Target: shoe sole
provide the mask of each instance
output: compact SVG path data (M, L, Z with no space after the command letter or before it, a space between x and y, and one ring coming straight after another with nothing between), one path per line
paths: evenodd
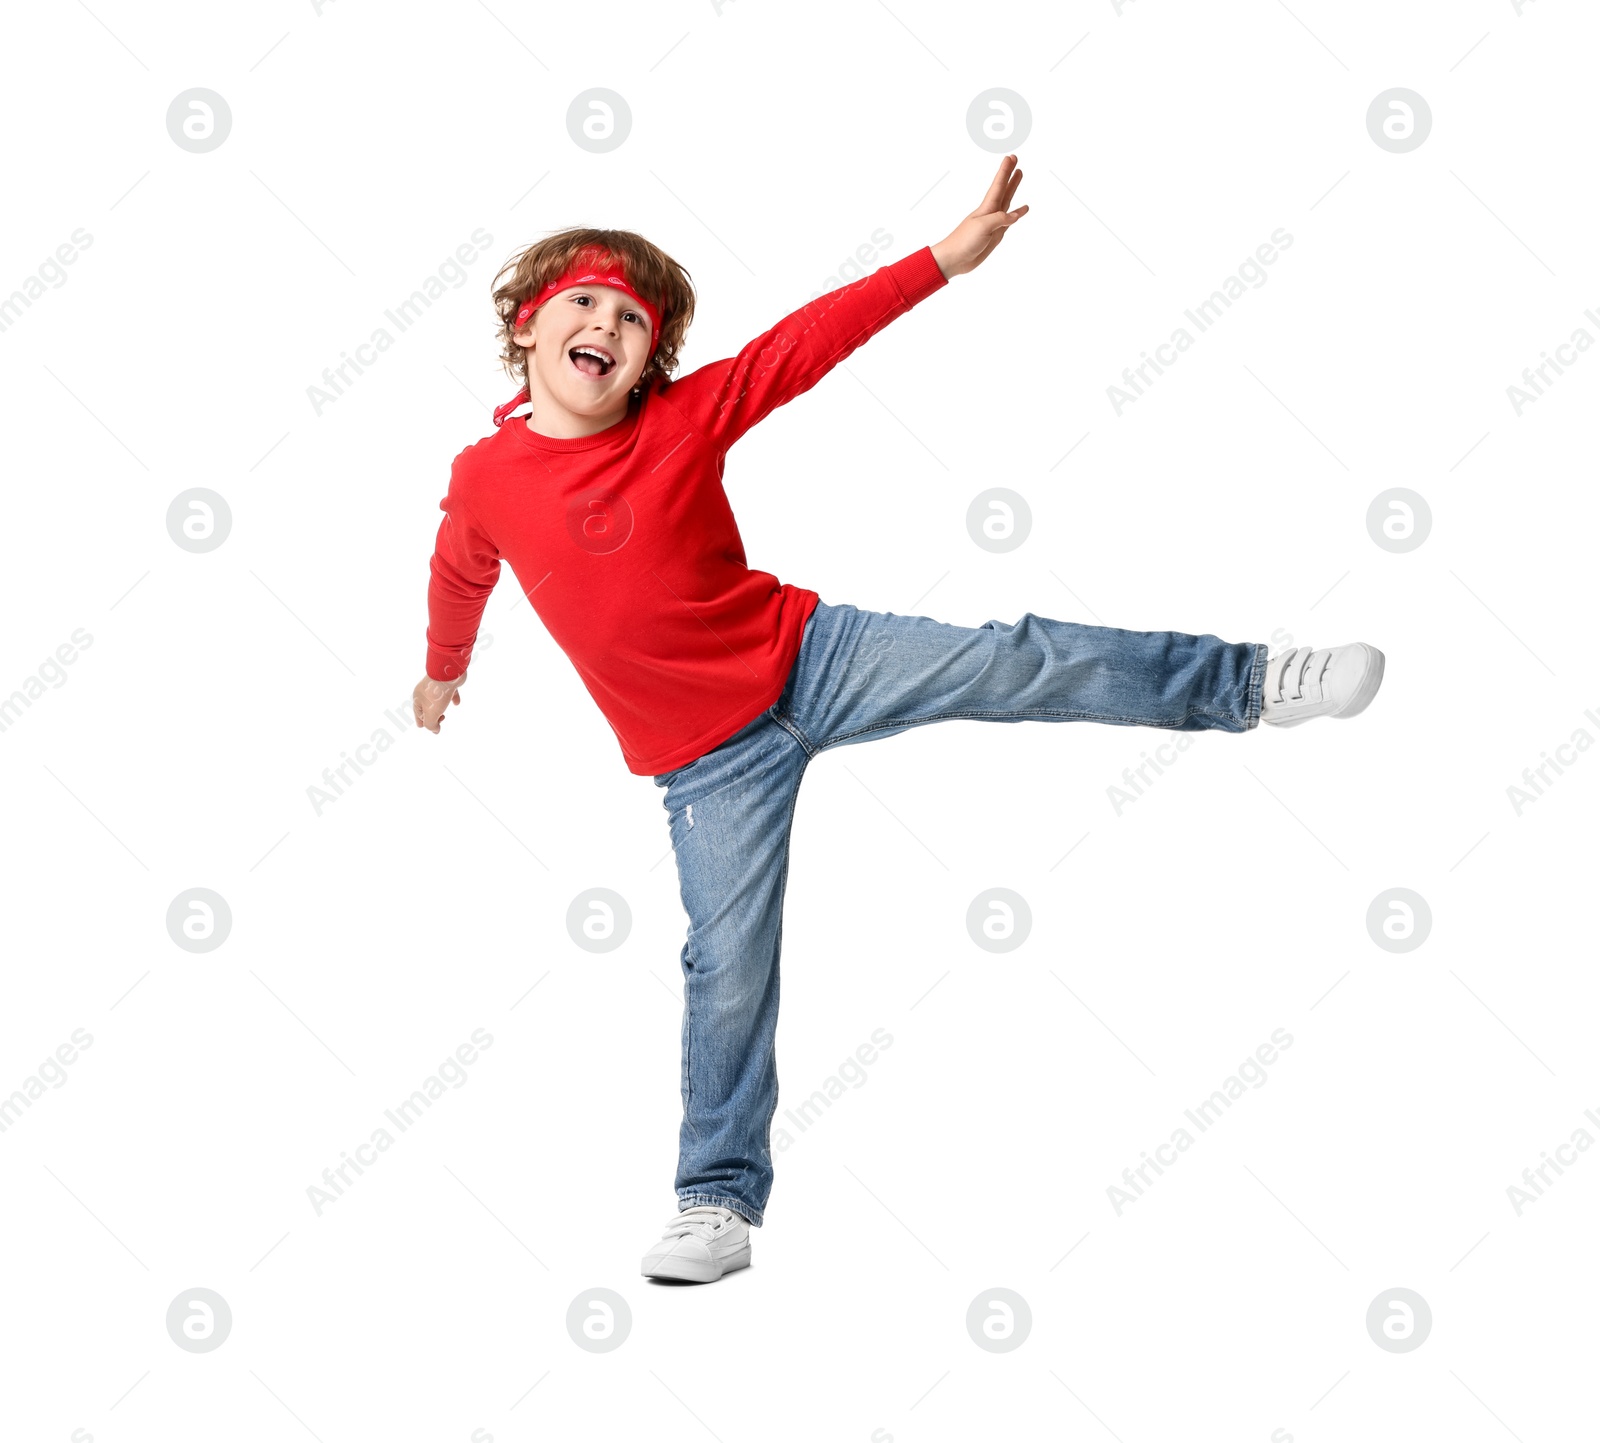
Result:
M641 1266L642 1276L692 1282L708 1282L717 1280L728 1273L749 1266L751 1258L751 1246L749 1242L720 1260L712 1260L702 1265L682 1258L664 1258L654 1263L646 1263Z
M1385 654L1367 643L1353 643L1368 655L1368 665L1361 684L1345 707L1336 712L1320 714L1336 719L1348 719L1359 714L1368 707L1379 689L1385 670ZM1317 717L1301 717L1273 724L1278 727L1286 728L1302 724Z

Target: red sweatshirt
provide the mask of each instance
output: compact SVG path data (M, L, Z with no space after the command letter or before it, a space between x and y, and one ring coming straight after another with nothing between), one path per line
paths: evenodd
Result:
M725 452L757 421L810 387L878 330L947 283L927 247L811 302L747 344L735 357L708 364L676 380L661 380L631 403L626 418L585 438L550 438L532 430L517 416L455 457L430 571L426 671L436 681L460 677L468 666L486 601L506 560L545 627L575 667L613 729L630 772L654 776L686 765L731 736L779 699L818 595L750 567L722 482Z

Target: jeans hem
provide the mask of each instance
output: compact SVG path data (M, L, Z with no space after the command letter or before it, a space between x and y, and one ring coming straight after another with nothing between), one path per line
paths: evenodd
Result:
M762 1216L760 1210L753 1210L743 1201L724 1195L700 1192L679 1195L679 1211L698 1205L722 1206L742 1216L751 1226L758 1227L762 1225Z
M1268 648L1266 643L1256 643L1255 654L1248 684L1246 730L1253 729L1258 725L1262 708L1264 676Z

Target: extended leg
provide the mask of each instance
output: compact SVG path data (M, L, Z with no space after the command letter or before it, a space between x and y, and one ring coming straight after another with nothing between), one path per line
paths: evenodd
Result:
M1142 632L1072 623L1026 613L1014 625L993 620L973 629L928 619L821 603L810 617L796 665L775 714L813 754L829 746L852 744L939 720L1025 721L1093 721L1116 725L1242 732L1258 725L1267 649L1265 643L1228 643L1215 636L1166 631Z

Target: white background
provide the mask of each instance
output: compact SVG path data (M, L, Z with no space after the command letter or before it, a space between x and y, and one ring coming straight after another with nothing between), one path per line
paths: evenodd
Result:
M1596 354L1585 355L1519 416L1505 390L1597 308L1593 14L1574 0L1364 3L768 4L275 4L92 3L12 9L1 113L10 136L0 294L10 294L81 226L93 242L0 336L8 485L0 696L26 687L79 627L93 639L0 734L8 895L0 1096L21 1088L80 1027L93 1041L0 1136L5 1437L21 1440L953 1439L1569 1439L1593 1434L1596 1149L1517 1214L1506 1191L1596 1109L1592 748L1518 815L1506 789L1600 711L1592 616ZM674 1210L683 919L662 807L512 583L491 598L470 683L439 736L401 726L423 666L427 565L451 463L516 389L497 366L489 282L511 250L566 224L637 228L689 268L701 302L680 373L724 356L823 289L880 227L883 265L944 236L979 202L999 159L969 137L967 106L992 86L1027 99L1022 220L988 261L897 321L731 452L726 481L752 563L836 601L972 625L1023 614L1251 641L1378 644L1389 673L1367 714L1280 732L1207 733L1119 816L1107 790L1162 737L1142 728L944 724L819 757L800 793L784 937L780 1110L817 1090L880 1027L894 1043L784 1155L750 1269L701 1289L645 1283L637 1262ZM1294 239L1267 275L1120 417L1105 391L1280 226ZM1279 1027L1294 1037L1266 1078L1119 1217L1106 1192ZM319 1217L306 1192L479 1027L493 1036L465 1079ZM464 279L319 416L306 391L481 226L494 240ZM567 106L588 87L615 89L633 112L627 143L594 155L568 137ZM994 885L1028 898L1033 932L1003 956L972 945L965 908ZM968 503L1000 484L1032 507L1027 544L994 556L967 538ZM1368 1304L1396 1286L1427 1299L1433 1328L1414 1352L1385 1352L1367 1334ZM1427 98L1432 134L1404 155L1368 137L1367 105L1393 85ZM626 898L632 932L605 956L572 945L566 911L591 886ZM1432 533L1405 555L1369 538L1367 506L1395 485L1427 498ZM172 543L166 509L193 486L225 497L233 530L207 555ZM168 138L167 106L191 86L226 98L232 132L204 155ZM227 1299L233 1330L211 1353L174 1346L166 1309L194 1286ZM1427 899L1432 932L1407 954L1372 942L1367 907L1395 886ZM232 931L207 954L173 944L167 908L196 886L227 900ZM1032 1331L1005 1354L973 1344L967 1308L996 1286L1027 1300ZM626 1299L632 1331L608 1354L574 1345L567 1310L597 1287ZM380 727L396 742L319 816L307 790Z

